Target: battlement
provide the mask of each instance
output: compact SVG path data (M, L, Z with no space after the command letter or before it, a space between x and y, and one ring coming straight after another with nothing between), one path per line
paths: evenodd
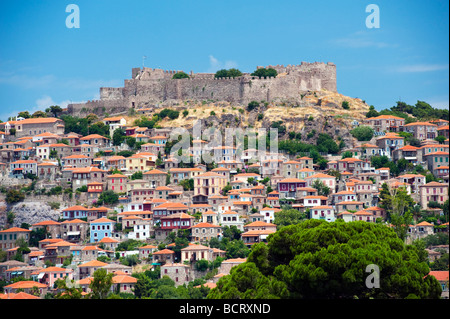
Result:
M108 110L107 113L113 113L111 109L118 110L141 107L153 103L158 103L168 100L193 100L202 101L207 100L226 101L246 105L252 100L265 101L283 100L300 101L302 92L324 90L337 92L336 79L336 64L329 62L302 62L296 65L277 65L259 66L256 68L273 68L279 73L277 77L262 78L251 76L251 73L243 73L241 77L229 78L215 78L215 73L199 73L189 72L189 78L176 80L172 79L173 75L180 71L146 67L140 68L132 68L131 79L124 79L124 88L100 88L100 100L95 102L95 106ZM75 113L77 109L94 106L91 101L90 105L75 105L71 108Z

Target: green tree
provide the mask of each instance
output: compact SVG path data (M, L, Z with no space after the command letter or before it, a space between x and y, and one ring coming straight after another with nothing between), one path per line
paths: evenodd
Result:
M39 110L35 112L31 115L31 118L46 118L47 116L48 115L44 112Z
M299 223L307 218L307 216L305 212L301 212L296 209L286 209L288 210L283 209L282 211L276 213L275 215L274 224L276 224L278 229L282 228L282 227Z
M366 113L366 117L369 118L375 117L379 116L379 114L375 109L373 105L372 104L369 108L369 112Z
M118 201L119 196L115 192L111 190L109 190L102 192L99 196L98 201L97 199L96 205L104 205L102 204L111 205L116 204Z
M242 72L240 70L233 68L229 69L224 69L218 70L215 74L215 78L225 78L230 77L234 78L237 77L242 76Z
M341 105L343 109L349 110L347 109L351 108L349 106L349 102L347 101L343 101Z
M444 144L444 142L445 142L447 138L446 137L442 135L438 135L435 139L438 143L439 141L439 144Z
M122 144L125 139L126 135L125 131L121 128L116 128L118 129L115 129L113 134L112 141L114 146L118 146Z
M359 126L350 131L350 132L354 138L355 137L358 141L370 141L374 135L374 132L372 128L368 126Z
M56 105L53 105L49 107L48 110L51 113L56 117L61 114L63 110L62 109L60 106Z
M284 227L268 237L268 244L255 244L246 262L232 269L229 276L221 278L214 289L209 293L208 298L257 298L262 291L275 298L316 299L364 299L368 298L383 299L402 299L412 295L425 299L430 298L435 299L440 298L441 288L435 277L428 276L429 268L425 262L420 261L421 255L418 246L404 244L392 229L384 225L359 221L353 222L330 222L315 220L307 220L299 224ZM366 284L369 274L366 270L368 265L375 265L379 267L380 288L369 288Z
M112 276L113 278L113 273L108 273L106 269L100 268L95 271L93 275L93 280L90 282L89 287L91 289L90 298L93 299L105 299L109 293L113 283Z
M267 77L275 77L277 76L277 72L275 69L271 68L259 68L252 73L251 72L251 76L256 76L260 78L262 77L266 78Z
M259 102L255 101L252 101L248 103L247 108L247 109L249 112L253 110L254 109L259 107Z
M327 186L321 181L319 179L315 179L312 185L312 187L318 190L318 195L323 196L328 196L329 192L330 194L331 189Z
M179 79L190 78L188 74L182 71L175 73L172 78L173 79Z
M68 286L65 280L61 279L57 279L55 283L56 285L57 291L58 291L55 296L55 299L83 299L82 291L82 287L76 288L74 284ZM74 283L74 280L71 280L72 284Z
M138 180L143 179L143 173L142 171L138 171L134 173L130 176L131 181L132 180Z
M26 119L31 117L30 113L28 112L30 111L23 111L18 113L18 117L22 117Z
M13 189L8 189L5 200L7 204L13 204L24 200L25 196L21 191Z

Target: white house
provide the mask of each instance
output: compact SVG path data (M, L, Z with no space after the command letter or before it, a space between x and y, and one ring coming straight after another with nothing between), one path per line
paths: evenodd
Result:
M315 206L310 209L310 217L311 219L315 219L326 220L326 221L331 222L335 221L335 219L334 210L332 206Z

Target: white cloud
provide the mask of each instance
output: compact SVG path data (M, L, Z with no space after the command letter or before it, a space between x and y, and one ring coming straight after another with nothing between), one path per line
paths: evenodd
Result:
M37 110L44 110L48 107L52 105L56 105L56 104L50 96L45 95L45 96L36 100L36 106Z
M223 63L216 58L212 55L209 55L209 61L210 65L207 71L209 73L214 73L219 70L222 69L238 68L236 67L238 66L237 62L231 60L227 60Z
M332 43L336 45L348 48L367 48L372 47L379 48L394 47L398 45L394 44L391 44L373 39L373 35L365 31L359 31L345 37L331 40Z

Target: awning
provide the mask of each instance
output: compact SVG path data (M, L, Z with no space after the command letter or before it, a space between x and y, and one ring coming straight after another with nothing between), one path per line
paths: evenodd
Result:
M39 273L38 278L38 279L42 279L45 275L45 273Z
M73 232L68 232L67 235L69 236L73 236L80 235L80 231L75 231Z

